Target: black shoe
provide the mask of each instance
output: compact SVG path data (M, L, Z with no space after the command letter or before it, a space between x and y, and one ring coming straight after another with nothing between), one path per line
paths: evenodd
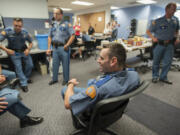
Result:
M174 83L168 80L162 80L160 79L161 82L171 85Z
M157 83L158 82L158 78L153 78L152 81L153 83Z
M65 85L69 82L64 81L63 80L62 85Z
M52 85L58 82L59 81L55 81L51 80L49 83L49 85Z
M24 92L28 92L29 90L27 86L21 86L21 88Z
M19 78L14 78L16 79L12 79L9 84L9 85L11 89L15 89L16 87L20 82Z
M43 118L41 117L35 117L25 116L25 118L21 119L20 122L20 127L23 128L29 126L31 126L39 124L43 122Z
M30 78L29 80L28 78L27 83L33 83L33 82Z

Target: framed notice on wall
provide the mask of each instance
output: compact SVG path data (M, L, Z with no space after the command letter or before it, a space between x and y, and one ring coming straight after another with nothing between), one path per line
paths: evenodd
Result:
M4 17L0 16L0 29L4 29L5 27L4 23L3 18Z

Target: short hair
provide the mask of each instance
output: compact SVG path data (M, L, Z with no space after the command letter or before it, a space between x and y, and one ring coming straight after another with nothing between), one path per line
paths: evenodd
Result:
M63 14L63 10L60 8L55 8L60 11L61 14Z
M114 44L109 44L106 46L103 47L105 48L109 48L109 58L116 57L117 57L118 65L124 67L126 67L126 59L127 55L126 57L126 51L124 47L123 48L122 44L118 43L112 43Z
M176 3L170 2L172 3L168 3L165 8L165 10L169 9L172 5L173 6L177 7Z
M13 21L20 22L24 23L23 22L23 19L18 17L19 18L14 18Z
M86 31L81 32L84 34L86 34Z

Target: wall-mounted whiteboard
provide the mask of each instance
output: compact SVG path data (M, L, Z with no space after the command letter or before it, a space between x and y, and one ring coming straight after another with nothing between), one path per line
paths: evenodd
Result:
M147 27L148 23L148 20L137 20L136 33L136 35L141 36L146 34Z
M49 18L48 11L48 9L47 0L0 0L0 14L4 17L13 17L30 18L40 18L45 19Z

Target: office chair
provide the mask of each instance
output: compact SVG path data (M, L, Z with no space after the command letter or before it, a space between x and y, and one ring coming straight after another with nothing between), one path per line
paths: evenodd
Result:
M97 50L96 49L96 45L94 41L85 41L84 44L85 50L84 48L83 57L84 59L87 55L87 57L93 54L93 51Z
M176 62L180 61L180 43L174 46L174 54L173 61L171 67L172 67L177 70L180 71L180 65L176 63Z
M116 133L106 128L115 122L122 117L123 113L127 106L130 98L140 93L146 89L148 87L149 83L148 81L143 81L138 88L135 89L135 90L125 94L121 96L104 99L98 102L95 106L91 112L92 112L88 119L87 117L86 120L88 121L82 121L81 117L73 116L73 120L76 119L76 122L73 121L74 127L77 128L79 128L70 134L71 135L77 135L82 133L85 135L97 135L98 132L101 131L108 133L112 135L117 135ZM77 125L78 124L80 125Z

